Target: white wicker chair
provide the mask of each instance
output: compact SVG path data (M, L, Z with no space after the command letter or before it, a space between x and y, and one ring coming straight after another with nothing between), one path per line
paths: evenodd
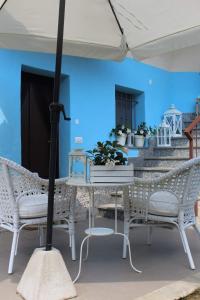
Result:
M186 236L185 229L191 226L194 227L198 234L200 234L200 230L196 224L196 219L194 209L194 204L198 197L200 190L200 157L188 161L180 166L179 166L166 174L158 178L149 180L138 178L134 178L134 183L130 185L129 192L124 198L124 233L128 236L130 227L134 227L136 225L135 220L143 220L149 227L149 234L151 231L151 225L160 222L169 223L174 225L178 228L183 246L188 258L191 269L195 269L195 267ZM127 246L126 241L124 238L123 253L123 257L126 258Z
M17 253L18 241L20 232L25 226L32 225L38 225L41 233L46 222L47 210L47 203L48 199L47 195L48 187L48 180L42 179L35 173L29 171L17 164L0 156L0 227L13 232L13 237L8 270L9 275L13 270L14 257ZM62 224L56 226L65 228L68 230L70 239L70 245L72 253L72 259L75 260L75 245L74 212L74 207L76 195L76 187L73 187L66 184L66 178L56 179L55 186L54 220L56 224L64 220L66 225Z

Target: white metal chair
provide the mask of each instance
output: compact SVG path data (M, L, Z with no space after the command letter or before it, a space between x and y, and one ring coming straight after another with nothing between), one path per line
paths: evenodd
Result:
M195 269L195 267L189 246L185 230L192 225L200 236L200 230L196 223L194 207L195 202L198 198L200 190L200 157L188 161L159 178L147 180L148 179L135 178L124 198L124 232L128 237L130 227L134 227L135 220L143 220L143 222L149 226L149 235L151 232L151 223L155 224L159 222L175 225L179 231L184 250L188 257L191 269ZM123 257L126 258L127 246L126 240L124 238L123 253ZM150 241L150 234L148 240Z
M13 269L14 257L17 253L19 234L24 227L30 225L38 225L41 234L47 220L47 205L48 199L47 195L48 187L48 181L39 177L36 173L32 173L16 163L1 157L0 158L0 227L10 231L13 233L13 237L9 262L8 273L12 273ZM62 224L56 226L65 228L69 231L70 244L72 255L72 259L75 260L75 240L74 217L74 207L76 196L76 188L66 184L67 179L65 178L55 180L55 193L54 216L55 225L61 221L65 221L65 226ZM40 236L40 246L42 241L42 236Z

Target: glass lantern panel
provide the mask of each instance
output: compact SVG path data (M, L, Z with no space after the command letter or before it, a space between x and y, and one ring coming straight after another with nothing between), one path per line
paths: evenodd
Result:
M169 145L170 145L170 137L168 136L166 140L166 144Z
M179 114L178 116L177 114L175 121L175 133L177 134L181 134L182 128L182 123L181 125L182 119Z
M170 127L172 130L173 132L174 128L174 116L166 116L166 122Z
M168 127L160 127L157 132L157 142L159 146L170 146L171 144L171 129Z
M84 164L85 160L84 157L72 157L71 174L72 177L84 177L85 175L85 162Z

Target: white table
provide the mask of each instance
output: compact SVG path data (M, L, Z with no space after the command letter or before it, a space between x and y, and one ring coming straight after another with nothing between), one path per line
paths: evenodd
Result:
M139 270L133 265L129 238L123 233L118 232L117 223L117 198L118 200L117 192L128 188L129 184L127 183L76 183L68 182L68 184L73 185L84 188L88 191L89 195L89 208L88 206L89 212L89 225L87 229L85 231L86 235L81 244L80 251L79 269L76 277L73 282L74 284L78 279L81 273L82 259L83 247L86 241L88 241L90 237L95 236L102 236L115 235L119 235L123 237L127 240L127 242L129 253L129 258L130 264L133 270L139 273L141 273L141 271ZM103 189L103 190L107 189L111 190L116 194L115 201L115 221L114 230L113 228L103 227L96 227L94 223L94 194L95 190L100 190L98 189ZM89 243L87 242L87 250L86 259L88 256L88 251ZM123 194L122 192L122 196L123 198Z

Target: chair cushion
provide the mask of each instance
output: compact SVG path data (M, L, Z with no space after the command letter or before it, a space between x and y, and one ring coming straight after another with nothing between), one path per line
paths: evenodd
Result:
M173 194L167 191L159 191L152 194L149 200L149 213L151 214L163 216L173 216L173 217L178 215L178 201L177 197Z
M47 194L36 194L32 195L27 195L20 198L19 203L19 214L20 218L31 218L46 217L47 215L47 208L48 198Z

